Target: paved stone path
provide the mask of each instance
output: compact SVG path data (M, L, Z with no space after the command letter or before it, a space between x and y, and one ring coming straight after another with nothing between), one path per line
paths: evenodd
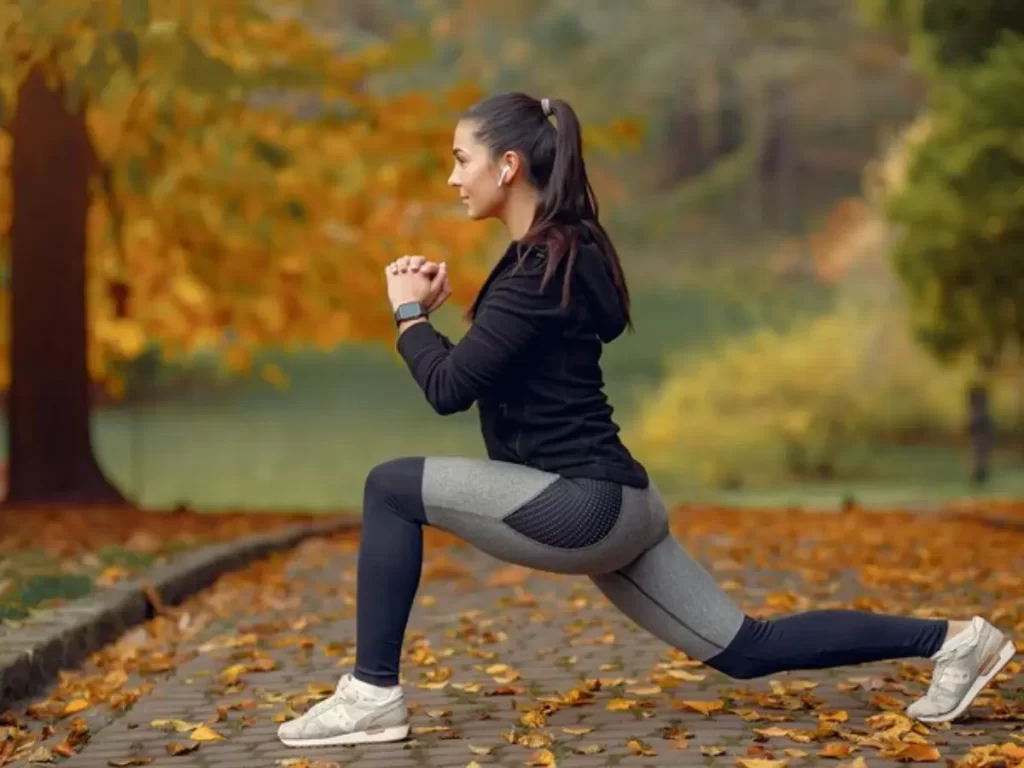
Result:
M408 743L347 748L289 749L276 741L277 722L325 696L353 661L355 550L352 540L309 541L294 551L225 577L199 597L130 634L50 691L50 706L66 708L77 697L115 689L125 700L143 694L121 713L100 702L59 719L45 745L52 749L64 738L84 742L65 763L70 766L142 765L217 768L376 766L556 765L581 766L748 765L752 768L804 765L882 765L901 761L961 759L974 745L1002 745L1007 766L1024 756L1024 678L1016 661L967 719L950 727L913 729L899 710L924 690L929 664L887 663L813 673L790 673L753 681L732 681L666 647L619 615L584 578L547 576L507 567L473 550L441 548L429 555L420 594L411 622L404 670L415 735ZM885 607L892 598L883 584L875 594L840 567L827 582L804 570L746 564L722 555L727 537L710 535L687 542L743 605L754 612L846 603L858 594L864 607ZM947 597L932 591L929 602L987 611L1007 594L983 589ZM199 748L174 757L167 752L171 743ZM223 738L200 742L202 724ZM27 726L38 732L41 722L27 718Z

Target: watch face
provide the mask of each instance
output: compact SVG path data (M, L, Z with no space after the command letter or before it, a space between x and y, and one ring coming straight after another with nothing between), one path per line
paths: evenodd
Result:
M416 302L411 302L400 305L397 312L397 315L400 320L411 319L418 317L424 314L422 306Z

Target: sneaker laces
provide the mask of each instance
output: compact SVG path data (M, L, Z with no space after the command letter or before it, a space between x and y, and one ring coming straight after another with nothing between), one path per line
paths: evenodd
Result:
M938 692L955 694L955 685L963 680L951 680L948 675L955 667L955 663L969 656L974 651L973 644L965 643L938 655L932 675L931 689Z
M350 675L346 674L340 678L333 693L313 705L307 710L306 714L316 714L327 709L335 703L341 700L343 691L347 686L350 681Z

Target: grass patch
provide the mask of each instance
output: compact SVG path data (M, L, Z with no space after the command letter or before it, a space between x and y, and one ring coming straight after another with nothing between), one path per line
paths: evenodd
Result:
M0 533L0 623L11 625L31 617L34 612L43 611L138 575L154 565L166 563L179 553L205 545L308 520L308 515L203 514L186 511L162 512L142 512L117 509L82 509L68 507L29 511L9 510L4 514L19 518L19 524L10 526Z
M475 410L443 418L434 414L398 356L385 346L353 346L331 355L313 353L267 354L293 378L290 389L280 393L254 379L241 382L229 391L196 392L142 404L101 408L93 416L94 439L100 461L120 487L145 506L160 508L183 506L209 511L244 509L255 512L292 509L318 513L360 509L364 477L376 463L402 455L454 455L485 457ZM695 288L635 291L636 334L624 336L607 348L603 362L608 393L621 426L628 428L662 377L666 354L700 354L721 341L766 324L783 326L815 313L818 299L778 297L774 307L770 296L759 302L741 294ZM856 479L828 484L790 485L716 493L697 486L687 466L671 466L653 475L670 501L717 499L741 505L759 505L767 499L804 498L836 503L850 492L865 500L955 498L973 493L959 478L967 477L964 451L956 448L888 448L866 445L867 461ZM1024 492L1024 480L1013 456L997 465L991 493ZM438 322L455 338L463 327L451 311Z
M384 345L351 346L331 355L309 352L265 354L262 361L277 362L291 378L291 387L282 393L252 378L227 391L199 391L147 403L100 408L93 415L94 439L100 461L120 487L144 505L165 508L181 505L210 510L241 508L254 510L295 509L325 511L360 507L364 476L378 462L404 455L447 455L484 456L476 410L443 418L435 414L393 350ZM637 333L625 335L607 348L603 362L608 392L620 423L627 423L644 396L661 378L665 353L683 348L697 350L765 322L766 314L783 320L785 304L772 310L741 295L695 288L636 291L634 318ZM456 339L463 327L454 310L440 316L438 325Z

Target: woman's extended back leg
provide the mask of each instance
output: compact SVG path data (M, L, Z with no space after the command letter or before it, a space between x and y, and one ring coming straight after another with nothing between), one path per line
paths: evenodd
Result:
M946 635L948 621L923 619L851 610L817 610L769 620L757 620L745 614L724 591L710 573L671 536L666 525L665 537L627 566L616 571L591 577L598 588L627 616L659 639L733 678L746 679L789 670L808 670L908 657L929 657L939 650ZM664 509L654 485L650 489L650 504Z

